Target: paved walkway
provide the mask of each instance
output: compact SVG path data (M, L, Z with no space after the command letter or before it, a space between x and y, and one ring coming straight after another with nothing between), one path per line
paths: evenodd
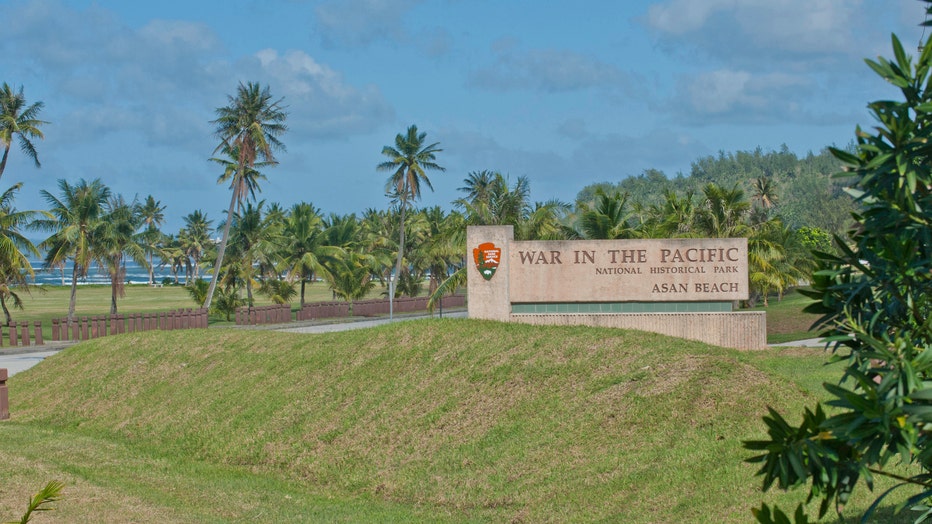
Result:
M0 368L6 368L10 376L14 375L19 372L28 369L37 364L46 358L57 353L60 349L49 351L38 351L25 353L0 355Z
M771 344L770 347L825 347L824 339L820 338L812 338L814 339L809 339L776 344Z

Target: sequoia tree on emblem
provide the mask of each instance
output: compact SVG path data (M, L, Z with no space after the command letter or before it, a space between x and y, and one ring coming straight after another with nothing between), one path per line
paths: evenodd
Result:
M488 242L480 244L477 248L473 248L473 252L476 268L485 280L490 280L495 273L500 263L501 253L501 249L496 247L493 243Z

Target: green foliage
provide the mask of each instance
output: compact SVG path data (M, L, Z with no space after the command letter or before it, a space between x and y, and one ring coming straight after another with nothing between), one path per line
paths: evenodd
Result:
M293 282L289 282L285 280L271 279L265 279L260 284L259 292L269 297L272 302L276 304L289 304L298 294L297 286Z
M798 505L792 519L785 513L777 507L771 508L765 503L759 508L755 508L751 511L760 524L808 524L810 521L804 511L804 507L802 504Z
M816 227L805 226L795 230L795 235L798 242L806 249L811 252L816 252L831 253L834 251L831 234L823 229Z
M839 170L840 164L828 149L799 158L784 146L778 150L766 152L760 149L730 153L721 152L715 156L702 157L693 162L689 175L678 174L669 178L660 171L649 169L640 175L627 177L613 184L605 182L584 187L578 194L576 201L578 209L595 206L599 192L629 194L629 203L634 203L646 209L661 208L670 200L669 193L679 197L702 193L703 188L710 183L727 188L737 187L748 192L755 205L765 210L768 217L779 217L789 228L817 227L833 234L842 234L851 221L850 214L855 208L853 199L843 191L847 184L845 180L833 179L831 175ZM676 221L666 227L675 226Z
M21 85L17 91L5 82L0 87L0 146L4 150L0 159L0 177L4 172L10 150L15 136L21 150L28 158L32 159L36 167L40 167L37 151L31 139L37 138L43 139L44 135L40 127L48 122L42 121L37 118L44 106L43 102L35 102L28 106Z
M819 515L824 515L830 506L843 507L861 479L871 491L876 476L895 478L899 483L882 494L863 516L869 520L878 503L901 486L910 494L897 507L923 510L917 521L927 521L932 514L927 508L932 491L932 319L932 146L932 88L929 84L932 65L932 44L926 43L915 65L895 35L893 39L894 60L866 61L873 70L901 91L903 101L879 101L868 105L878 123L873 134L857 129L857 151L832 150L845 165L845 175L853 181L851 192L860 206L847 242L837 237L838 254L820 253L821 267L814 275L812 290L805 293L816 300L806 311L821 314L820 322L834 347L834 361L844 363L844 377L840 384L825 384L833 414L827 417L821 408L806 411L799 427L790 425L773 409L765 419L770 440L745 442L748 449L764 452L749 461L759 463L765 491L775 482L782 489L809 484L809 499L821 499ZM922 472L908 477L890 473L895 463L915 466Z
M185 290L198 306L199 307L203 307L205 301L207 296L207 292L210 284L204 279L197 279L192 281L191 281L185 286Z
M221 288L216 289L214 302L210 308L212 312L222 313L227 321L230 321L235 313L237 308L246 304L246 301L240 298L236 290L231 288Z
M47 505L58 501L61 497L61 492L64 487L64 483L57 481L51 481L31 498L26 511L22 518L18 521L11 521L5 524L26 524L31 521L33 513L39 511L51 511L55 509Z

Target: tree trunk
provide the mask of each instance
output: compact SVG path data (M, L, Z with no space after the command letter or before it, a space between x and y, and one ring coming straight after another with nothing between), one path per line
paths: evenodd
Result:
M151 251L148 255L149 269L149 283L150 285L154 284L154 270L152 262L152 254Z
M300 305L303 307L305 304L305 291L306 279L302 278L301 282L300 299Z
M247 273L247 276L245 280L245 285L247 293L247 303L249 307L254 307L254 301L251 282L252 280L251 273Z
M405 239L405 227L404 222L405 216L406 200L403 196L401 199L400 216L400 238L398 255L397 255L394 281L394 285L392 285L391 274L390 279L391 299L393 299L397 293L397 284L400 279Z
M2 177L3 172L4 172L8 157L8 154L11 147L12 139L11 135L11 141L5 146L3 155L1 160L0 158L0 177Z
M73 267L73 271L71 289L68 316L67 318L70 325L75 319L76 299L76 295L78 272L79 265L75 260Z
M12 321L11 315L6 304L5 298L5 294L0 294L0 308L1 306L5 317L5 325L9 327Z
M112 281L111 286L111 300L110 315L117 315L117 293L118 295L116 280L118 277L118 275L112 275L111 277Z
M236 202L236 194L234 190L228 211L228 216L225 224L221 242L218 248L218 254L214 266L214 273L208 291L204 306L205 309L209 310L216 287L219 279L223 258L227 244Z

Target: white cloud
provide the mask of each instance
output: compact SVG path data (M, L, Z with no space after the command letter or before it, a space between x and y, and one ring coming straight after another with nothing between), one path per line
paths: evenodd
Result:
M474 71L470 76L468 81L470 85L484 89L505 91L523 89L553 93L574 91L596 88L612 92L624 92L632 90L635 84L631 79L632 75L611 64L599 60L592 56L568 50L552 49L536 49L525 52L518 50L516 44L510 40L502 40L493 44L492 48L496 55L496 60L493 65Z
M756 124L815 121L809 102L817 89L807 77L783 73L753 73L745 70L719 69L706 72L681 76L677 83L675 92L665 105L658 105L656 109L668 112L679 122L696 125L701 125L728 122L737 123Z
M331 45L365 46L381 40L394 41L408 40L405 24L406 14L422 0L338 0L319 5L315 10L318 31L325 42Z
M348 84L339 73L302 51L290 50L281 54L271 48L256 52L256 67L253 73L267 79L276 95L283 96L290 115L288 125L293 131L307 133L319 138L341 138L348 134L367 132L393 119L394 111L382 95L378 88L373 85L358 87ZM244 64L246 72L252 71L248 60Z
M684 45L718 59L747 68L769 68L776 60L782 67L799 68L820 68L837 61L840 57L859 56L864 44L864 27L872 22L870 14L878 10L877 6L864 6L864 0L773 0L766 2L755 0L670 0L650 6L644 22L657 36L661 44L673 52L681 52L680 47ZM806 57L807 62L801 62L800 57Z

